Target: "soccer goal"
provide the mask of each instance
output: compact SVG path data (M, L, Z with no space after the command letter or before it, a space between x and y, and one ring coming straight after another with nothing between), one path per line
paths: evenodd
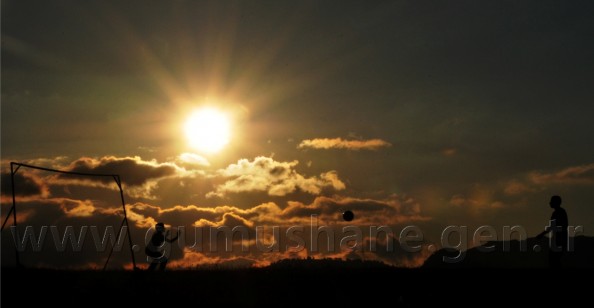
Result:
M124 240L127 240L130 251L132 266L133 269L137 269L134 254L134 246L132 242L131 231L128 222L121 179L118 174L110 174L88 173L78 172L59 170L37 166L14 162L11 162L10 165L12 204L2 224L0 231L3 231L8 221L12 216L12 224L16 230L17 224L17 199L15 194L18 183L15 182L15 176L20 168L28 168L53 173L70 175L76 177L112 178L119 190L119 195L123 212L123 219L115 237L115 241L119 241L124 226L127 231L127 235ZM109 254L103 267L103 271L106 269L114 251L115 244L110 240ZM19 249L15 247L16 266L22 267ZM65 237L68 230L66 230Z

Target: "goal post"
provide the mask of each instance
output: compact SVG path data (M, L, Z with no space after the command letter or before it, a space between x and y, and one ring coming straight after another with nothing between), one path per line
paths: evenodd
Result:
M10 162L11 182L12 204L5 218L0 229L0 231L3 231L5 226L12 215L13 226L17 227L17 214L15 188L15 175L21 167L39 170L56 173L87 177L103 177L112 178L118 187L124 216L115 238L116 242L119 238L123 228L125 226L127 230L127 237L131 255L132 267L135 271L137 269L135 259L131 234L131 230L129 227L121 179L118 174L85 173L81 172L67 171L54 169L15 162ZM113 243L106 261L103 267L103 271L106 269L112 255L114 248L117 243ZM15 249L16 257L16 265L21 268L19 249Z

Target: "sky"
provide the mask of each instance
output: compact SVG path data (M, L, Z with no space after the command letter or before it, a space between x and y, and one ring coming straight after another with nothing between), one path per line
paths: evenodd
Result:
M247 252L235 243L231 252L197 251L179 244L172 249L170 266L185 267L218 264L263 266L284 258L358 258L402 266L419 266L432 251L449 243L473 246L473 235L478 226L491 226L500 240L505 226L521 226L529 237L543 231L552 212L547 203L551 195L561 195L572 226L582 226L584 235L594 236L594 145L592 141L594 105L594 4L590 1L253 1L2 1L1 97L2 219L10 208L10 161L60 170L121 175L132 241L144 247L144 233L161 220L173 231L184 225L186 242L194 242L193 230L241 226L248 230ZM19 231L30 225L39 233L42 226L56 226L62 235L66 227L98 226L100 234L108 225L118 229L123 217L118 187L110 178L78 177L21 168L15 176ZM23 264L65 267L99 267L107 257L85 246L85 253L61 254L48 246L40 252L24 252ZM314 250L310 234L312 222L335 231L335 249ZM281 229L280 251L262 252L255 247L257 226L264 228L264 238L271 239L274 225ZM418 252L403 252L401 232L412 225L423 235ZM362 229L361 246L338 247L346 225ZM188 134L188 120L199 110L213 110L223 120L201 121ZM370 251L371 226L387 226L393 230L393 238L377 237L378 251ZM14 262L10 231L2 231L2 264ZM305 249L297 250L298 242L284 237L292 226L302 226ZM466 237L460 231L444 242L441 236L448 226L467 226ZM126 251L114 254L113 266L130 266L130 254ZM206 139L220 143L220 149L195 146ZM340 217L343 211L352 210L356 218L348 223ZM140 267L147 265L142 249L134 254ZM399 247L390 253L385 249L389 240Z

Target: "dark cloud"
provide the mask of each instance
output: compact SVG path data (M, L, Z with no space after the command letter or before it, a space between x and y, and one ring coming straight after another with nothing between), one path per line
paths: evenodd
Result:
M25 197L32 196L46 196L50 193L48 187L40 178L33 174L27 173L23 170L19 170L14 176L15 194L17 196ZM10 173L1 173L1 192L4 197L12 196L12 181Z
M318 197L310 204L306 204L299 202L289 202L289 204L283 211L281 215L286 219L298 218L307 219L312 215L318 215L322 221L341 221L342 212L349 210L355 212L355 218L358 224L373 223L378 224L392 224L406 221L427 220L430 218L421 215L421 211L420 204L415 200L411 198L404 198L394 195L389 198L384 200L363 199L348 197Z
M549 173L536 171L531 173L529 177L532 182L536 184L558 184L581 185L590 185L594 184L594 164L587 164L589 165L584 165L568 167L558 171Z
M140 186L147 183L148 181L174 175L180 170L177 166L171 163L158 163L155 161L144 161L139 157L128 157L120 158L112 156L107 156L98 159L86 157L81 158L71 163L67 170L74 172L98 174L115 174L119 175L123 183L132 186ZM105 183L113 183L113 179L108 177L96 178ZM61 178L72 177L68 175L60 175Z

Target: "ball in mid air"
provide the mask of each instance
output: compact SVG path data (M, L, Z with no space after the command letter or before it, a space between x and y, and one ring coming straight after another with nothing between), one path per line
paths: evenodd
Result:
M346 221L352 221L354 218L354 213L352 211L348 210L342 213L343 220Z

